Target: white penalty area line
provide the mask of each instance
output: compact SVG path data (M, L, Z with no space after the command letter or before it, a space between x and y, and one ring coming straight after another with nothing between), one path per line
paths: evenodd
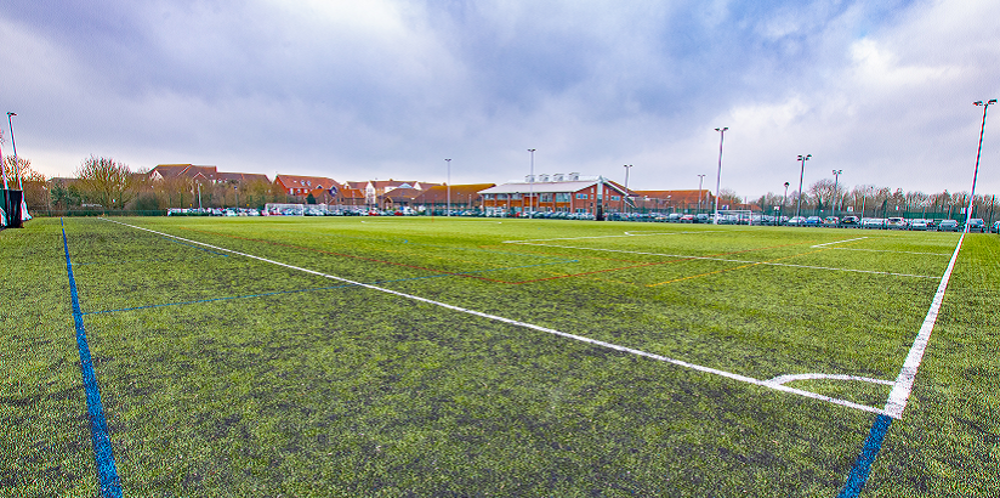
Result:
M810 247L815 248L825 247L827 246L845 243L850 242L863 240L869 238L867 236L863 237L841 240L837 241L820 244L813 245Z
M222 251L282 267L334 280L380 292L507 324L582 342L671 364L704 373L716 375L733 380L791 394L795 394L812 399L828 402L845 407L876 414L890 415L882 409L786 386L767 380L761 380L635 349L524 322L477 311L369 284L358 282L328 274L229 249L114 220L100 218L108 221L139 230Z
M902 367L885 406L886 414L894 418L901 418L907 404L917 372L928 343L947 289L948 284L964 240L965 234L964 232L958 242L945 272L938 287L924 321Z
M524 242L511 241L510 243L535 246L578 250L582 250L650 256L677 258L692 260L701 260L763 265L831 271L837 271L890 276L920 278L937 279L937 276L921 275L879 271L805 265L800 265L785 263L753 261L732 259L707 256L655 253L639 251L634 251L600 248L593 248Z

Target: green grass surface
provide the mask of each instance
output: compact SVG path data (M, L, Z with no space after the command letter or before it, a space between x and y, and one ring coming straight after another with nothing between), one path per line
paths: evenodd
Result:
M125 496L837 496L875 417L874 413L756 386L192 244L98 219L68 219L65 226L84 318ZM955 234L819 229L513 220L394 218L131 219L119 221L366 284L762 380L785 374L848 374L895 381L959 237ZM11 379L0 385L0 420L4 424L0 496L95 496L97 487L59 220L40 219L0 234L3 339L0 360ZM892 424L863 496L989 496L1000 484L1000 368L998 360L1000 239L977 233L967 237L906 413ZM891 386L825 379L792 381L789 386L881 409Z

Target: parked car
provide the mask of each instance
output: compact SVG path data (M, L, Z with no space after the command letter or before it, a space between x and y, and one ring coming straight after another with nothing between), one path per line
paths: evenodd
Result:
M818 226L822 225L822 220L823 219L818 216L809 216L805 221L805 225L810 226Z
M992 226L991 231L994 233L1000 233L1000 220L997 220Z
M827 217L823 219L823 225L834 226L835 226L839 225L840 221L839 217L833 216L827 216Z
M937 229L939 231L946 231L955 232L959 231L959 225L957 221L948 219L942 221L938 224Z
M885 220L881 218L864 218L861 223L862 228L867 228L872 229L877 228L879 229L884 228Z
M933 229L935 226L933 220L923 219L913 219L908 224L908 229L915 231L925 231Z
M795 226L804 226L806 223L806 219L800 216L796 216L789 219L785 222L786 225Z
M854 227L859 225L860 219L856 216L850 215L844 217L841 221L842 225Z
M903 230L907 228L907 223L905 219L901 217L889 217L886 221L885 226L890 229Z
M986 233L986 226L984 220L976 218L971 218L968 222L966 231L973 232Z

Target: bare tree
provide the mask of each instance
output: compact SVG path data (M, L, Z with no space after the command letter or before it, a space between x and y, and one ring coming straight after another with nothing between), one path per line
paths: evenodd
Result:
M85 160L77 172L77 176L84 191L84 194L107 209L122 209L126 203L132 200L136 193L136 181L129 167L110 158L92 156Z

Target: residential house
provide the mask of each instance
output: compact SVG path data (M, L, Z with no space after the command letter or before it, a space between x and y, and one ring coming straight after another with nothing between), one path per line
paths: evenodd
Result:
M342 186L332 179L324 177L288 175L277 175L275 179L275 183L280 186L283 191L292 196L297 196L306 197L310 193L316 190L320 189L329 191L333 189L339 190Z
M480 191L495 187L495 183L480 183L476 184L450 185L450 189L447 185L432 186L423 191L418 197L414 199L413 204L428 209L448 209L450 197L450 209L465 210L478 210L482 208L482 198Z

